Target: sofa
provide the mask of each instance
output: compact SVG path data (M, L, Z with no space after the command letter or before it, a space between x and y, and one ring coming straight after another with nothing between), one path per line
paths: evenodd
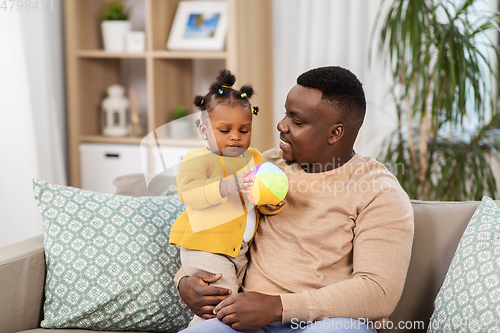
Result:
M405 286L401 299L394 312L389 318L395 325L394 330L382 329L381 332L402 331L395 326L404 321L406 327L412 326L411 332L425 332L433 310L433 302L442 284L451 261L461 237L469 221L480 202L476 201L458 202L437 202L412 200L415 219L415 234L412 255ZM43 315L45 271L43 236L38 236L0 249L0 333L19 332L47 332L39 326ZM117 194L135 196L153 195L145 187L142 175L130 175L116 179ZM60 329L55 332L84 332L85 330ZM500 201L494 202L500 206Z

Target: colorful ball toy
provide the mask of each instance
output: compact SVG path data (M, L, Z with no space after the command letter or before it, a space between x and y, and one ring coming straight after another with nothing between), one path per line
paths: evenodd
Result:
M253 171L246 176L249 177L254 177L254 186L247 188L250 192L247 196L250 201L256 205L270 204L275 205L282 201L286 196L288 189L288 179L284 172L274 164L268 162L264 162L253 167Z

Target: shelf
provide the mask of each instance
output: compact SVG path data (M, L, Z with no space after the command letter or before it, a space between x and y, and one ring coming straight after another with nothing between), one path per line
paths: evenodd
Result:
M224 60L228 57L228 53L225 51L167 51L169 50L161 51L147 51L139 53L112 53L101 50L80 50L75 54L80 58L109 58L113 59L126 58L145 59L149 56L160 59L219 59Z
M99 135L83 135L85 136L81 136L80 141L83 142L105 143L127 144L140 144L143 138L144 137L111 137Z
M146 50L139 53L110 53L104 51L101 29L101 13L103 6L112 0L64 0L68 120L68 140L70 185L80 187L80 154L79 147L81 143L92 143L133 145L135 149L143 144L148 145L148 165L152 173L156 167L152 162L156 157L154 148L158 145L180 158L186 150L206 146L206 141L195 135L189 139L170 139L167 132L161 134L161 128L172 119L172 113L179 105L186 105L189 113L196 112L192 102L195 95L205 93L221 69L230 69L237 77L236 89L245 84L251 84L257 92L251 103L257 105L263 110L272 110L272 33L272 5L270 0L226 0L228 11L228 29L224 50L219 51L177 50L167 50L166 45L180 0L123 0L127 5L134 7L130 20L134 31L144 31L146 39ZM102 101L107 97L107 89L114 84L120 84L126 89L135 88L144 134L140 137L108 137L102 135ZM252 146L262 151L271 148L273 128L272 112L264 112L254 119L255 134ZM148 135L154 131L157 135Z
M154 58L159 58L159 59L163 58L168 59L219 59L224 60L228 57L228 53L225 51L153 51L152 53Z
M111 137L99 135L86 135L81 137L81 142L104 143L127 144L141 144L144 138L145 137ZM199 147L206 146L206 141L199 138L194 137L189 139L175 139L165 138L159 139L159 144L163 146L172 146L195 147Z
M107 52L103 50L79 50L81 51L77 51L77 57L82 58L130 58L143 59L147 57L147 53L146 52L138 53L113 53Z
M167 138L163 139L159 139L159 144L162 146L177 146L188 147L186 146L193 147L202 147L207 146L206 141L200 138L192 137L194 138L188 139L171 139Z

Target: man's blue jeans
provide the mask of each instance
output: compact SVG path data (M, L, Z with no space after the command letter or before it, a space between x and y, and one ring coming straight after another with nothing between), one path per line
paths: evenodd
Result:
M308 325L304 322L295 321L291 323L283 323L275 322L263 328L240 331L247 333L293 333L298 332L331 333L374 333L374 331L365 324L357 320L348 318L328 318ZM224 333L235 333L240 332L233 329L217 319L210 319L192 326L181 331L183 333L203 333L207 332Z

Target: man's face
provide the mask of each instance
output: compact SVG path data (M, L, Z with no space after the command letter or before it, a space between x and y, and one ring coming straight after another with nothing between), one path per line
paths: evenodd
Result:
M332 106L322 101L322 94L320 90L304 87L299 85L295 85L288 94L285 104L286 113L284 118L278 123L277 128L280 133L281 142L279 147L283 152L283 158L288 164L297 163L304 168L312 168L307 172L317 172L322 170L313 170L313 168L321 168L321 166L312 166L315 164L333 163L324 151L330 148L329 139L331 132L332 125L339 121L337 112L332 110Z

